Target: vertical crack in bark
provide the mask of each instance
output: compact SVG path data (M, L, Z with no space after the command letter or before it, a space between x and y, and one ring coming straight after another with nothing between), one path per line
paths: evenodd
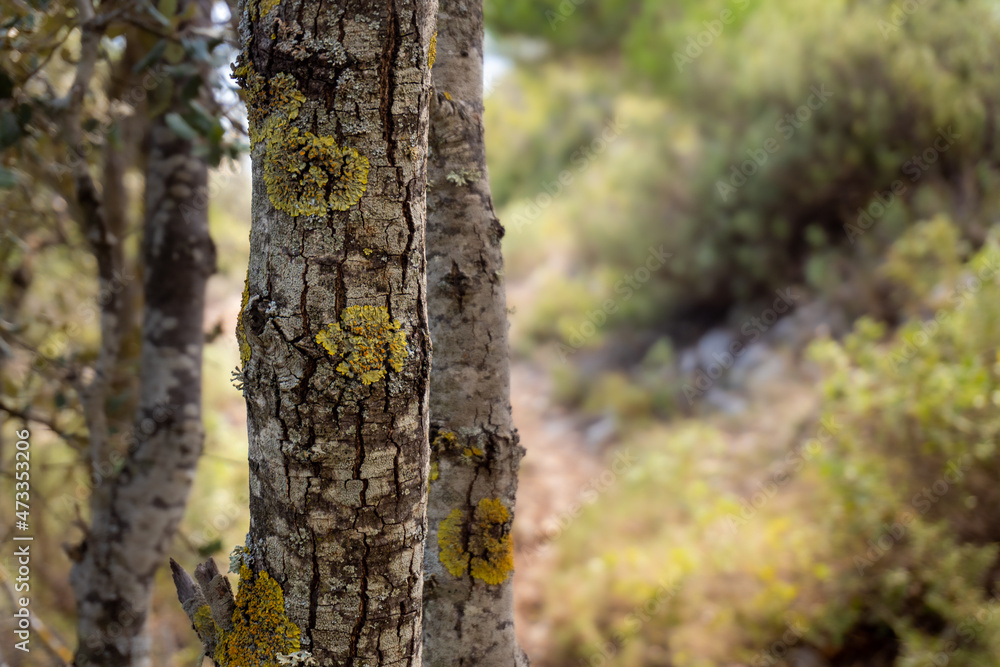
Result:
M393 71L397 61L400 37L399 21L396 6L396 0L387 0L389 30L382 55L379 70L380 86L379 97L379 106L382 125L383 138L387 148L387 158L390 165L396 167L396 148L397 144L392 110L394 101Z
M350 663L352 667L359 658L358 648L362 631L367 622L368 604L368 561L370 549L366 535L362 535L364 549L363 556L360 562L359 603L358 617L351 632L349 653Z

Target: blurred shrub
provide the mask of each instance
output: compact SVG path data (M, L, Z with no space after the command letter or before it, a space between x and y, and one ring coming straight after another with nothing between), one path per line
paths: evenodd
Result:
M892 285L894 298L900 309L908 315L924 317L947 305L947 296L955 287L956 278L969 252L969 244L960 237L960 231L947 217L940 215L930 221L919 223L910 231L902 236L890 249L880 272Z
M546 64L514 70L498 87L486 105L487 145L492 193L498 209L514 199L534 200L540 195L552 195L559 186L558 174L581 159L581 151L611 120L615 89L609 74L584 61L567 67Z
M873 270L889 245L914 219L952 211L963 236L981 243L984 226L1000 211L996 195L998 148L994 117L1000 105L1000 79L994 65L1000 55L1000 27L993 2L928 0L894 26L890 2L770 2L747 10L740 25L719 35L680 73L660 74L699 130L704 147L685 196L669 202L679 210L668 220L645 217L628 218L626 234L656 239L684 251L669 272L657 276L673 284L676 297L660 305L665 320L698 304L715 304L723 308L792 284L803 284L848 303L854 314L883 311L878 285L870 285ZM662 69L676 68L666 46L657 62Z
M894 322L901 304L887 294L887 276L876 271L891 243L915 221L947 213L958 225L958 237L977 247L983 240L985 227L1000 214L1000 146L995 119L1000 106L1000 26L993 2L925 0L908 14L899 3L813 0L758 3L738 1L666 4L650 0L629 30L626 60L635 70L625 78L614 60L539 67L510 81L514 106L533 112L491 110L491 174L513 236L523 207L572 163L574 151L600 135L602 118L618 118L623 132L575 178L572 202L543 210L530 224L558 217L559 227L573 229L574 258L581 266L621 276L641 266L650 247L663 246L675 258L643 286L615 319L614 327L641 327L669 333L678 322L715 325L736 305L745 306L791 284L828 298L852 316L866 313ZM611 110L581 92L589 88L610 95L609 77L631 80L642 91L637 74L654 85L657 95L619 95ZM559 339L565 332L541 318L531 332L538 340ZM586 20L585 11L612 11L614 3L581 3L571 20ZM723 16L732 20L713 36Z
M1000 587L997 580L1000 533L1000 469L996 449L1000 436L1000 241L992 235L968 261L955 263L954 248L933 248L928 242L958 237L953 223L942 217L916 225L894 245L886 272L897 288L941 304L889 334L885 325L863 317L845 342L821 341L809 353L827 371L822 412L799 429L801 441L784 443L778 455L764 447L736 447L736 439L709 425L686 422L649 431L628 443L638 462L567 530L557 542L561 560L547 584L544 613L558 629L552 664L676 665L778 664L791 648L814 651L834 664L976 667L994 664L1000 648ZM773 420L785 419L780 405L768 405Z
M543 40L562 50L585 51L599 51L614 49L631 28L633 18L642 4L642 0L486 0L484 9L488 28L501 33L526 35Z
M896 275L905 275L911 289L934 293L941 307L924 318L908 321L883 344L885 326L864 317L842 346L829 342L815 344L811 355L833 372L825 388L828 414L841 424L841 432L835 437L836 455L859 465L881 465L882 458L893 461L877 488L867 488L846 474L831 477L843 486L859 510L869 502L881 507L892 494L880 486L884 481L905 502L908 490L931 490L930 503L920 502L929 517L946 519L960 539L979 544L1000 542L1000 514L992 509L1000 505L1000 458L996 457L1000 433L1000 246L993 238L960 269L930 291L917 268L940 275L951 263L945 256L928 268L925 255L911 259L908 272L898 250L912 248L929 230L945 224L940 220L916 228L894 247Z

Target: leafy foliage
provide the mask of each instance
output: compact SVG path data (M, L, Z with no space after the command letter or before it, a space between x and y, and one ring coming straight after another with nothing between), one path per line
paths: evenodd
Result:
M935 239L958 237L956 225L941 218L917 224L893 246L889 263L892 284L904 294L927 294L924 313L890 334L885 325L863 317L845 342L818 341L809 353L827 372L819 415L782 413L777 422L794 422L757 450L737 449L724 429L691 422L651 429L631 438L640 461L559 539L559 574L547 584L545 615L554 614L561 660L592 660L607 654L619 665L718 665L779 658L792 648L819 652L835 664L862 656L866 663L912 667L942 661L965 667L990 664L1000 647L996 570L1000 549L1000 525L995 514L1000 393L1000 242L993 234L976 254L956 262L953 250L930 247ZM756 481L747 482L746 469L757 470Z
M134 427L140 339L142 271L139 264L147 138L154 121L162 120L174 135L194 143L197 151L215 166L243 151L238 118L230 118L226 105L237 102L215 70L227 56L224 25L195 25L191 8L180 13L177 2L25 2L0 0L0 209L0 363L3 380L0 393L5 428L30 428L33 442L32 500L43 509L32 527L40 550L47 555L36 574L47 584L38 591L36 613L66 637L72 637L72 597L65 582L71 559L78 559L86 505L93 490L118 474L139 437ZM214 513L184 527L190 550L210 553L221 546L220 536L241 516L227 488L195 492ZM82 402L97 376L107 383L104 402L89 406L107 428L108 459L92 467ZM240 432L226 415L206 414L208 441L239 442ZM222 485L242 476L230 464L212 460L199 471ZM111 323L121 345L100 345L102 310L116 303ZM208 208L208 193L199 191L191 198L190 208ZM218 350L208 349L205 363L217 364ZM164 413L153 412L150 425L164 419ZM209 401L218 387L207 383Z
M993 3L975 0L958 4L929 0L911 13L897 14L891 2L712 2L696 6L648 3L628 38L628 61L644 73L645 81L631 77L633 95L619 95L608 116L627 119L622 135L589 166L572 204L557 199L529 221L528 233L541 223L570 236L573 262L613 276L592 301L575 310L553 295L568 320L577 321L610 293L617 278L641 265L650 244L675 251L675 258L643 287L614 323L669 331L681 320L707 328L781 288L796 285L841 305L852 317L865 313L894 321L899 304L886 298L887 282L875 271L890 244L917 220L952 212L960 237L977 246L998 210L998 155L992 109L1000 108L1000 82L995 73L1000 31ZM508 174L529 174L535 188L520 188L503 216L516 238L522 213L570 161L536 170L529 150L517 169L501 146L491 153L491 172L503 189ZM518 128L534 133L536 143L585 146L601 132L581 140L575 129L542 124ZM567 342L565 328L545 312L531 336ZM533 76L547 76L546 92L558 87L575 66L547 66ZM518 94L535 97L525 83Z
M642 0L516 0L505 2L501 0L486 0L485 5L485 16L489 26L500 32L527 35L546 41L561 49L581 51L608 50L614 48L627 33L632 23L632 18L640 7Z

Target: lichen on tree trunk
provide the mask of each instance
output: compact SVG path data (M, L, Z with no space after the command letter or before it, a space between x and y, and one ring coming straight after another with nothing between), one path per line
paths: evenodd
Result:
M300 644L321 665L420 665L422 569L427 473L427 393L430 347L426 321L424 239L427 121L429 93L428 49L437 5L429 0L393 0L340 2L251 0L241 3L241 36L244 50L234 70L247 98L253 165L251 248L246 297L238 331L243 350L242 377L248 412L251 526L246 548L255 573L266 572L282 589L288 617L301 630Z
M431 380L432 481L429 490L424 615L424 663L429 666L512 667L528 663L515 638L513 614L513 546L511 534L519 464L523 452L511 417L507 319L501 241L504 231L494 211L486 166L483 119L483 18L481 1L441 0L433 81L436 97L432 100L428 171L428 306L435 351Z

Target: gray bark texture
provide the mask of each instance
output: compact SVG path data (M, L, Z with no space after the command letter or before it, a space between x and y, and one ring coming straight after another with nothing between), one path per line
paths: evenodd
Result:
M424 660L427 666L510 667L529 664L515 638L513 612L513 547L511 534L519 465L523 452L511 418L508 331L501 239L504 233L493 207L486 162L483 119L483 17L481 0L441 0L438 19L437 58L432 71L435 96L432 101L428 169L428 305L434 350L430 397L432 468L428 505L429 532L425 557Z
M430 76L426 61L437 7L434 0L256 1L241 2L241 34L244 50L234 72L246 92L253 160L253 207L247 289L238 327L248 419L251 523L245 555L256 576L265 573L280 585L288 618L301 630L301 647L319 665L420 665L422 568L428 466L427 407L430 343L427 327L424 244L427 130Z
M75 657L76 667L142 667L150 664L150 641L145 628L155 572L163 562L183 515L203 442L201 414L201 379L205 285L215 266L215 251L208 232L207 206L180 213L196 193L207 191L207 168L203 159L195 155L193 143L179 138L160 117L151 121L148 138L150 149L146 172L145 213L143 234L144 302L138 407L123 469L111 478L97 473L91 499L91 523L83 543L73 551L75 562L70 579L77 599L78 646ZM96 468L106 460L107 433L103 429L103 392L94 392L86 405ZM108 365L119 340L115 318L122 306L116 302L102 320L102 363ZM99 256L120 253L120 237L104 232L96 246ZM100 260L102 290L111 283ZM199 21L207 20L207 7L203 6Z

